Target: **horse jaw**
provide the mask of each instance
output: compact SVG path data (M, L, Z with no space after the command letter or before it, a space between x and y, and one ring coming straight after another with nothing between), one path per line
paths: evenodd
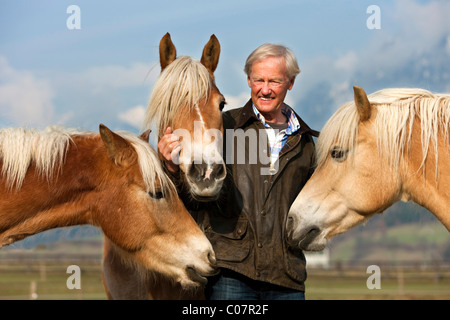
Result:
M167 239L153 239L149 245L152 250L139 250L141 252L131 253L130 261L136 261L145 270L150 270L162 274L176 283L179 283L184 290L189 290L203 287L207 281L207 277L217 274L216 261L215 254L211 245L202 232L198 234L190 236L182 242L182 245L171 245Z
M332 190L324 193L323 188L319 188L315 185L307 184L293 203L289 211L286 227L287 237L287 241L292 248L308 251L319 251L324 249L327 245L327 241L336 235L346 232L351 228L365 221L367 217L349 208L346 204L344 199L336 191Z

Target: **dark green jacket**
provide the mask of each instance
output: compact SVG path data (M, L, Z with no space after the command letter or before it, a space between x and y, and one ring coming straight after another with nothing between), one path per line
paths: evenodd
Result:
M215 204L210 204L206 211L194 216L203 228L214 249L219 266L233 270L250 278L302 291L306 290L303 282L306 280L305 257L301 251L294 252L288 247L285 237L285 228L288 210L300 191L312 174L315 161L315 149L312 136L318 133L312 130L297 115L301 128L290 136L280 153L277 173L273 175L263 175L261 169L268 170L267 158L270 153L268 143L261 145L256 153L263 152L267 153L267 157L258 157L257 163L248 164L249 160L254 162L255 152L254 138L242 139L242 133L257 135L257 140L267 142L267 137L261 140L260 134L267 135L263 125L253 113L251 99L243 108L231 110L223 114L225 134L224 143L224 159L226 160L228 173L221 198ZM227 129L241 130L241 139L236 139L232 144ZM243 151L246 163L237 163L242 161ZM235 154L229 154L232 148Z

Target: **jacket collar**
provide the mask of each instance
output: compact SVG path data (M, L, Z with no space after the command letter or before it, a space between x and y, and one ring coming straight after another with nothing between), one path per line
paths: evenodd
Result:
M249 123L255 121L259 121L259 120L256 116L253 111L252 105L252 101L250 98L249 100L244 106L241 111L236 123L234 129L242 128L246 126Z

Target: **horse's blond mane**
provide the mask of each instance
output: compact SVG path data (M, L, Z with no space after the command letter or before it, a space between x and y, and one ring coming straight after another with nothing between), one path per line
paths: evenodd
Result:
M368 96L371 105L377 109L374 125L376 132L378 149L381 155L385 155L395 171L398 167L400 158L403 153L409 151L413 123L419 118L421 130L422 150L422 165L424 164L431 146L436 150L436 165L438 160L437 150L438 136L441 132L449 147L450 105L450 94L434 94L422 89L383 89ZM319 166L325 162L333 146L339 146L346 150L354 150L356 145L356 138L358 134L359 114L353 101L345 104L329 119L323 128L317 142L317 157Z
M173 125L172 122L177 114L184 114L191 111L202 99L207 98L211 89L211 78L207 69L198 61L186 56L183 56L178 58L169 65L162 71L153 88L148 105L144 122L144 130L150 127L153 122L157 128L166 128Z
M40 131L32 129L16 128L0 129L0 160L2 163L2 170L1 175L5 178L7 187L12 189L15 185L16 189L20 189L22 185L31 162L35 164L37 172L42 176L49 179L55 174L57 169L62 170L62 165L64 161L69 144L73 139L73 135L78 135L87 136L96 134L92 132L81 132L74 129L52 126ZM171 194L174 192L175 188L170 180L164 172L157 155L153 148L147 143L131 133L125 132L118 133L124 138L128 140L137 152L140 169L145 183L148 190L154 193L156 192L156 178L158 178L161 186L161 192Z
M32 162L36 163L36 168L39 174L50 179L53 175L54 171L58 164L63 162L69 141L71 141L70 134L76 131L64 130L58 127L49 127L41 131L32 129L16 128L0 129L0 159L2 162L2 176L5 177L7 185L11 190L15 184L17 190L21 188L24 179L29 167Z

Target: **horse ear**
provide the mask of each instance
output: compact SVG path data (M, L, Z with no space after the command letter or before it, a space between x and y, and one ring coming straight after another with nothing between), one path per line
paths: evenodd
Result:
M117 134L113 132L108 128L102 124L100 124L99 129L100 135L104 143L107 150L108 155L118 166L127 167L133 163L136 159L136 154L133 148L128 141L123 138Z
M162 71L171 63L176 59L176 49L174 45L171 40L170 34L166 33L163 37L160 42L159 49L160 59L161 71Z
M138 137L142 140L146 142L149 142L149 136L151 132L151 129L149 129L145 131Z
M369 101L365 92L362 88L358 86L353 86L354 92L354 98L355 104L360 115L360 121L365 121L369 119L371 115L371 106Z
M216 36L213 34L208 42L205 46L203 50L202 56L200 62L213 74L218 64L220 52L220 44Z

